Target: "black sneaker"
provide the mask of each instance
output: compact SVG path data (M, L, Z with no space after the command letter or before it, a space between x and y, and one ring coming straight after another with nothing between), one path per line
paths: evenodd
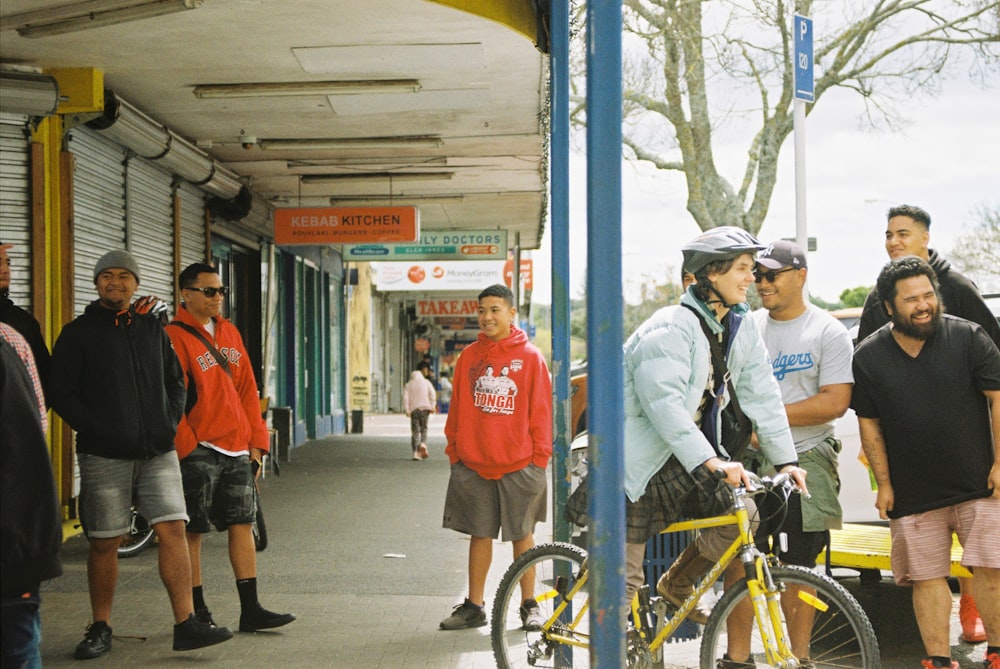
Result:
M87 627L84 639L76 646L74 655L75 659L93 659L102 656L111 650L112 644L112 629L105 621L96 621Z
M454 630L471 628L483 626L487 623L485 611L482 607L474 605L469 599L465 599L463 603L455 607L452 614L441 622L439 626L441 630Z
M198 620L193 612L184 622L174 625L174 631L173 650L178 651L191 650L217 644L232 639L233 632L225 627L218 627Z
M255 632L264 629L270 629L280 627L290 623L297 619L293 613L274 613L259 606L250 613L243 613L240 618L239 629L240 632Z
M200 608L195 610L194 614L197 621L208 625L213 628L217 626L210 611L206 608Z
M519 609L519 613L522 624L522 629L526 631L541 631L545 620L538 605L536 600L532 598L524 601Z
M745 662L736 661L729 658L728 654L724 654L723 657L718 660L716 665L717 669L755 669L756 666L751 657Z

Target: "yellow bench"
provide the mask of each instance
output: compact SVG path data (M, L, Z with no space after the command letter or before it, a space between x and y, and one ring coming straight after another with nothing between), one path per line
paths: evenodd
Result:
M891 545L890 532L888 526L845 523L842 530L831 530L831 547L830 562L832 567L840 567L867 570L891 571L890 555ZM951 577L968 577L972 574L960 564L963 550L956 537L954 537L951 555ZM825 564L826 552L824 551L817 560L821 564Z

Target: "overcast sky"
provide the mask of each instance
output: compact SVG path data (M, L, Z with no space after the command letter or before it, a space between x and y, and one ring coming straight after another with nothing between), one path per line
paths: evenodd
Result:
M872 284L886 258L883 242L886 209L893 204L906 203L922 206L932 215L931 246L948 255L956 236L968 230L974 210L985 203L1000 206L1000 77L994 77L987 91L960 79L947 83L939 97L912 102L901 110L910 123L898 132L866 130L858 120L861 102L845 93L827 93L807 119L806 152L808 234L818 239L818 250L809 256L811 293L834 303L843 289ZM676 280L682 244L700 231L684 207L686 195L681 173L657 174L650 164L625 162L622 167L622 260L626 299L636 294L636 286L652 275L661 280L669 269ZM570 295L577 298L584 292L586 265L586 159L577 153L571 159ZM780 172L768 216L760 234L762 242L795 236L794 149L791 135L782 147ZM551 303L549 256L552 230L546 230L541 251L534 252L534 302ZM742 174L744 143L729 147L717 144L717 154L731 153L731 163L720 167L728 178Z

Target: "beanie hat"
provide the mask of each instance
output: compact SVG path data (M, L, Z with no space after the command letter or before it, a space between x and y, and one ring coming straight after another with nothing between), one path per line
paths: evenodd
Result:
M140 282L140 274L138 269L138 265L134 257L128 252L124 250L114 250L106 253L98 260L94 268L93 276L96 285L97 278L103 271L113 268L118 268L127 270L135 276L137 284Z

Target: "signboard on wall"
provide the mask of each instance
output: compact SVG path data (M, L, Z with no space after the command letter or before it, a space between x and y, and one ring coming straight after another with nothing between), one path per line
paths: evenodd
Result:
M413 242L419 240L419 212L415 206L393 206L389 207L329 207L307 208L279 208L274 211L274 242L279 245L373 244L391 242Z
M422 232L416 244L399 243L375 244L349 244L342 247L344 261L404 261L408 262L427 260L504 260L507 256L507 230L435 230Z
M454 261L402 263L397 262L371 263L377 290L385 292L394 291L475 291L476 294L489 285L503 283L503 271L504 261Z

